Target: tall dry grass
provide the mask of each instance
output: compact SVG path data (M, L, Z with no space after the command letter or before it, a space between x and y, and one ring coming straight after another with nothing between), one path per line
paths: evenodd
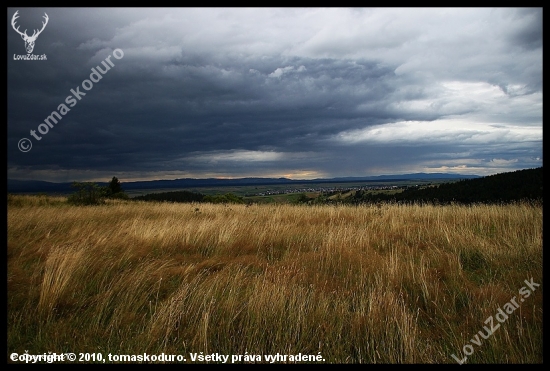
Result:
M177 204L115 201L103 206L72 207L59 200L41 201L28 196L8 196L8 352L39 354L46 352L97 352L117 354L183 354L189 363L189 353L254 354L321 354L328 363L454 363L453 354L461 357L463 346L484 327L484 321L518 293L527 278L542 284L542 207L527 204L458 206L414 206L392 205L351 207L333 206ZM468 363L542 363L542 285L506 321L468 357Z

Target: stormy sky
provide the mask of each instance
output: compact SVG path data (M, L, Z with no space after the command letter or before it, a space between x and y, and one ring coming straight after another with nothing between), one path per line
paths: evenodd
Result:
M542 8L90 8L7 8L8 61L7 66L7 178L55 181L108 181L113 175L123 181L179 178L286 177L296 179L432 172L486 175L542 166ZM47 13L48 22L35 41L34 50L28 54L23 37L41 29ZM24 60L29 55L46 60ZM16 10L15 29L11 24Z

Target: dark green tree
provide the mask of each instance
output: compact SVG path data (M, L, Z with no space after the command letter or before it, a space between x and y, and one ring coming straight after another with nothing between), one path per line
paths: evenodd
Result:
M129 199L129 196L124 192L122 188L121 183L117 177L113 177L112 179L106 187L106 189L107 197L111 199Z
M121 185L121 184L117 177L113 177L108 186L110 194L115 194L123 191Z

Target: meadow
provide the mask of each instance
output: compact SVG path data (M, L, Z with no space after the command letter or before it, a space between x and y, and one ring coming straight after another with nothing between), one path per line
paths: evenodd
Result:
M190 354L257 355L266 363L264 355L321 355L324 363L457 363L455 357L467 363L543 363L542 206L526 203L499 205L408 205L386 204L360 206L268 204L243 205L154 203L118 200L99 206L72 206L62 197L8 195L7 274L7 351L22 354L62 353L165 354L185 355L186 363L193 363ZM518 305L503 318L498 309L506 311L513 297ZM525 281L540 284L526 297L521 289L529 288Z

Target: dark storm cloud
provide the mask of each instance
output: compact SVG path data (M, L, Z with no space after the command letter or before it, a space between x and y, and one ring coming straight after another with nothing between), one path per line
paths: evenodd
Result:
M538 8L522 8L511 14L511 16L514 20L513 24L514 26L509 32L510 43L515 46L529 50L542 48L542 11Z
M503 168L541 166L542 149L542 9L453 10L403 9L128 9L24 8L8 10L8 174L15 178L95 178L118 173L130 178L202 176L331 176L438 170L444 166L451 171L484 174ZM14 11L19 10L21 30L40 27L45 12L49 17L49 23L37 40L34 54L47 54L48 61L13 61L13 55L25 54L23 42L10 25ZM40 141L29 135L79 87L85 94ZM89 91L82 89L82 82L109 57L113 65ZM16 146L23 136L33 141L32 151L23 154ZM119 60L112 56L115 48L125 55Z

